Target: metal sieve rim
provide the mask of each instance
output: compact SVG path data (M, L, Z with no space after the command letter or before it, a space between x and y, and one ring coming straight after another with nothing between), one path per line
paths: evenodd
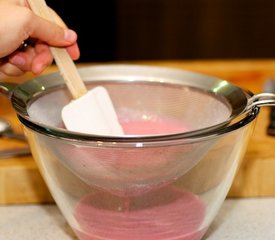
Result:
M202 137L218 134L227 130L230 125L231 121L244 112L247 106L248 98L252 95L239 87L218 78L194 72L172 68L158 67L129 64L106 64L102 65L83 67L78 68L81 76L84 81L92 81L99 80L108 81L118 79L122 81L132 81L136 79L150 81L167 81L170 83L178 83L211 92L225 98L232 108L232 114L227 120L219 124L209 127L184 133L148 136L123 136L113 137L94 135L80 134L57 128L53 128L34 121L29 116L27 110L28 105L40 94L43 94L47 90L62 86L64 85L59 73L54 73L35 78L17 86L13 90L11 94L11 100L21 122L32 129L41 133L54 137L68 139L86 140L110 142L116 141L117 142L158 141L162 141L174 139L196 139ZM248 118L249 122L252 119Z

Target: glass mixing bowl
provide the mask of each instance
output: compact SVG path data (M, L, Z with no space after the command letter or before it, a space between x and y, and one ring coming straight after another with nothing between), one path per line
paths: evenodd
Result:
M273 104L272 100L264 100L260 103L261 97L254 98L252 94L225 81L208 76L174 69L128 65L104 65L78 69L88 88L102 85L108 90L126 135L120 136L105 136L81 134L64 129L60 112L63 106L72 100L59 74L56 73L33 79L15 87L8 84L0 84L1 91L9 95L14 108L23 126L31 148L32 153L53 197L64 216L80 240L109 239L107 240L139 239L162 240L166 239L197 240L201 239L216 215L227 194L244 153L259 110L258 105Z

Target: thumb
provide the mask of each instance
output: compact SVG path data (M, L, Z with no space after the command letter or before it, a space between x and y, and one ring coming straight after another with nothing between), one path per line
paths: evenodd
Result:
M73 44L76 43L77 37L77 36L76 32L70 29L63 27L60 26L50 21L44 19L36 15L33 15L33 20L28 26L29 37L38 39L52 46L60 47L63 46L68 46Z

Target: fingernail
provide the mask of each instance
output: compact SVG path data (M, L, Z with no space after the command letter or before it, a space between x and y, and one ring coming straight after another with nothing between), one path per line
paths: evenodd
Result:
M14 56L10 59L10 61L11 63L16 65L20 65L23 66L26 62L24 58L20 56L16 55Z
M77 37L77 35L74 31L69 29L65 29L64 32L64 39L67 41L72 42L76 41Z

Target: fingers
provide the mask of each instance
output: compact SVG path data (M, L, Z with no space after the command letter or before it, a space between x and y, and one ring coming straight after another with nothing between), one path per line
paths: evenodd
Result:
M73 60L75 60L79 59L80 55L80 51L78 46L76 43L66 48L69 54Z
M35 75L39 74L43 71L51 64L53 60L52 55L48 46L42 43L38 43L36 46L35 51L36 55L34 57L32 63L31 70Z
M1 71L1 65L0 68L0 80L4 80L7 76L3 73Z
M33 25L29 26L29 36L33 38L39 39L39 40L44 42L51 46L58 47L66 47L68 52L73 60L77 60L80 56L80 53L79 48L77 42L77 34L72 30L67 28L65 24L59 16L51 9L50 9L54 18L54 20L57 24L54 23L46 20L37 16L36 15L37 21L34 21Z
M15 66L24 72L31 71L35 74L39 74L44 70L52 63L53 59L50 49L48 45L42 42L35 42L37 43L33 46L29 46L23 51L17 51L10 55L8 61ZM69 53L73 60L78 59L79 55L79 50L77 44L75 44L67 48Z
M20 69L20 68L15 65L14 65L9 62L7 62L3 64L0 64L0 75L2 79L5 76L15 76L13 77L19 76L25 73L25 72Z
M33 21L29 22L26 23L26 28L25 28L28 36L34 38L38 39L47 43L50 45L55 46L68 46L73 44L76 43L77 39L77 35L73 30L69 29L63 28L52 22L46 20L35 15L34 17L33 15Z
M35 74L40 74L47 66L51 64L53 60L52 55L49 48L46 44L39 42L38 41L34 47L30 46L22 52L18 51L14 52L9 58L9 62L24 72L31 71Z
M35 74L40 74L46 67L52 63L53 59L52 55L50 51L50 47L65 47L73 60L78 60L80 53L77 43L77 34L72 30L68 29L58 15L52 10L51 10L55 19L58 24L46 20L34 14L28 7L26 0L10 0L10 2L0 1L1 5L0 10L2 10L2 16L5 21L0 21L0 30L2 29L0 40L0 44L3 48L0 48L0 76L6 75L9 76L16 76L21 75L28 71L32 71ZM18 46L25 40L31 38L35 40L35 44L27 47L24 51L18 51ZM6 26L9 26L9 31L5 32ZM9 13L12 12L12 16L4 13Z

